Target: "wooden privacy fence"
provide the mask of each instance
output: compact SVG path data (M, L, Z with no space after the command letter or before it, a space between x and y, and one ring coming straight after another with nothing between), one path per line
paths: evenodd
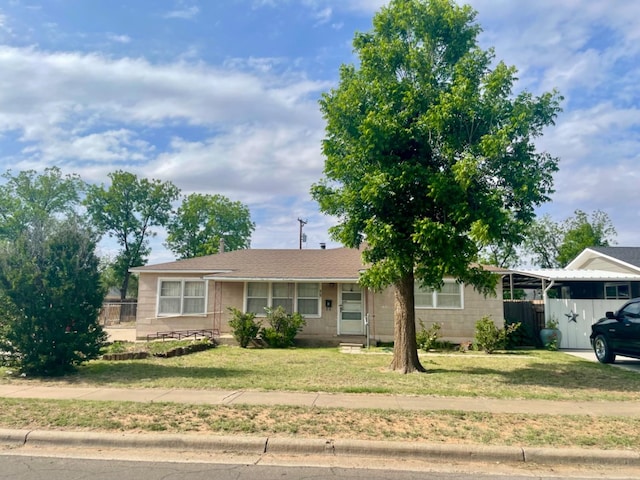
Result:
M118 325L121 323L128 323L136 321L137 307L137 301L126 301L124 302L105 302L103 305L99 315L99 321L100 325L105 326Z
M541 346L539 335L540 330L545 326L544 304L542 300L534 301L512 300L504 300L504 318L509 323L515 323L520 322L522 325L520 330L524 341L529 345L537 346Z

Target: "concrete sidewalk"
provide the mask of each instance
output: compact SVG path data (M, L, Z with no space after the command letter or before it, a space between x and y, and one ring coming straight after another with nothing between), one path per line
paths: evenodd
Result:
M353 394L314 392L255 391L247 390L202 390L180 389L141 389L90 387L56 387L22 385L16 383L0 385L0 397L109 401L117 401L222 405L281 405L329 408L366 409L386 409L420 411L456 411L533 414L605 416L614 415L618 416L640 418L640 401L626 401L622 402L610 401L551 401L547 400L495 399L468 397L453 397L367 394Z

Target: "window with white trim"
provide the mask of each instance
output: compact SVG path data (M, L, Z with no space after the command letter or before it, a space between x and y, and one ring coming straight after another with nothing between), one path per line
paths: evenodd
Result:
M297 285L297 311L301 314L315 316L320 314L320 284L316 283L301 283Z
M625 282L624 283L612 282L610 283L605 283L604 287L605 293L605 299L630 299L630 284Z
M260 315L264 314L265 308L269 306L269 284L267 283L251 282L247 284L247 290L246 311L255 313Z
M173 280L160 280L159 285L158 315L202 315L206 313L206 282L201 280L194 280L188 279Z
M293 313L293 305L295 289L295 284L291 283L272 283L272 298L271 305L273 309L275 309L281 306L288 313Z
M281 305L287 313L294 313L294 308L301 314L307 316L320 316L320 309L321 291L319 283L264 282L248 282L246 288L246 312L251 312L259 316L265 316L265 308L276 308Z
M414 289L415 307L418 308L451 309L461 309L463 305L463 285L453 280L445 280L441 289L437 290L426 287L421 287L416 284Z

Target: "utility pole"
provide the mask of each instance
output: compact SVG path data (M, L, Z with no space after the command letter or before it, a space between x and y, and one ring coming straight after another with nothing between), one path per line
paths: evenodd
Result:
M300 219L302 218L298 218L299 226L299 249L302 249L303 239L303 226L307 224L308 222L305 220Z

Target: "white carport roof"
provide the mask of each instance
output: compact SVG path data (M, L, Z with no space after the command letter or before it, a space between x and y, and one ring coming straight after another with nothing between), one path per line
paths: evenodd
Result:
M554 269L522 270L514 270L505 273L503 283L503 288L544 288L544 284L549 282L584 281L619 282L626 281L640 281L640 275L628 273L599 270L576 270Z
M541 269L539 270L511 270L512 273L548 280L581 281L640 281L640 275L636 274L598 270L576 270L554 269Z

